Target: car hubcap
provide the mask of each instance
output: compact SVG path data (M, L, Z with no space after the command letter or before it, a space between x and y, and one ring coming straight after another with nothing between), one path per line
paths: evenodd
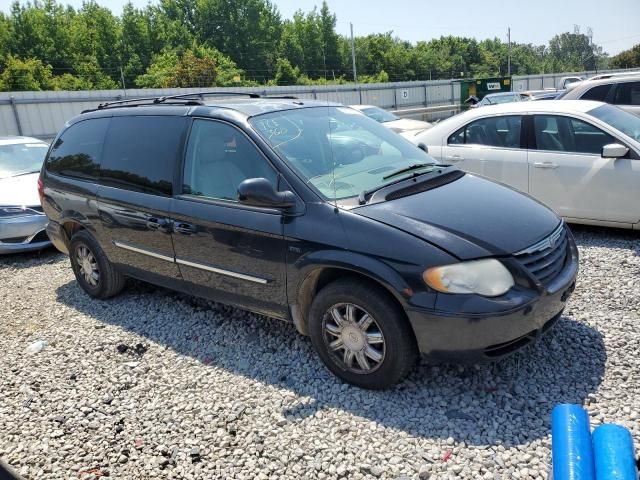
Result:
M350 303L343 303L332 306L326 313L323 320L323 330L325 343L334 360L343 368L355 373L366 374L371 373L379 368L385 357L385 341L381 329L373 317L361 307Z
M86 282L88 284L93 287L97 286L99 281L99 271L97 262L91 251L86 246L82 245L76 249L76 261L79 267L79 272Z

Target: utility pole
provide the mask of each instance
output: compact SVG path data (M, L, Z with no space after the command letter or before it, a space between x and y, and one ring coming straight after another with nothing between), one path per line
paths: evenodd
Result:
M355 43L353 31L353 25L351 22L350 24L351 40L352 58L353 70L353 74L354 82L357 84L356 60L355 51Z
M122 86L124 97L127 98L127 94L126 89L124 76L123 71L121 65L120 67L120 74Z
M510 27L508 27L508 72L508 76L511 76L511 42Z

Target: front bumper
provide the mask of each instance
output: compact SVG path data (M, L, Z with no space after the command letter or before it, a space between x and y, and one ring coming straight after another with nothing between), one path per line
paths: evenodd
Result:
M572 241L567 263L559 275L547 286L538 285L537 291L523 289L512 292L510 300L496 300L494 311L488 309L480 313L467 313L463 314L415 308L408 308L406 312L415 333L421 353L432 359L462 363L476 363L498 359L510 354L530 343L549 330L560 317L570 296L575 288L575 281L578 270L578 253ZM503 310L501 304L510 304L510 308Z
M0 254L23 252L43 249L51 244L45 232L48 221L46 215L26 215L10 218L5 218L0 220Z

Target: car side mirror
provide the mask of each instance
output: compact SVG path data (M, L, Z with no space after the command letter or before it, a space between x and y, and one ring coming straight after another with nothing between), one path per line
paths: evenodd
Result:
M290 191L285 191L281 192L277 191L270 181L264 178L251 178L243 181L238 187L238 200L242 203L246 205L271 208L288 209L296 206L296 197L294 193Z
M620 158L625 156L629 152L629 148L617 143L612 143L614 144L609 144L602 147L602 151L601 156L604 158Z

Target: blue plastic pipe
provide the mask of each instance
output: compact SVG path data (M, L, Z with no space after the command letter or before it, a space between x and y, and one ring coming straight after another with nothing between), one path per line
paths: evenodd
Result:
M593 442L596 480L638 480L635 458L633 442L631 434L626 428L619 425L611 424L604 424L595 429L592 436Z
M592 441L590 431L588 414L581 406L569 404L559 404L552 410L552 454L553 480L596 480L595 473Z

